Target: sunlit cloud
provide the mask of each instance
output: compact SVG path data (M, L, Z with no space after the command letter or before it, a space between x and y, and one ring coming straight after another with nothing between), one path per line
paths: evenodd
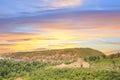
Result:
M53 9L65 8L70 7L74 7L80 5L78 6L82 5L82 1L84 0L44 0L42 5L43 5L44 8Z
M104 0L99 0L99 3L96 4L97 1L79 0L37 0L33 1L33 3L27 4L25 3L29 0L20 1L12 0L12 1L15 7L16 4L16 9L13 17L11 13L9 16L2 16L3 13L1 13L2 12L6 13L5 12L1 10L0 16L0 53L8 52L25 51L37 50L56 49L68 48L79 47L88 47L93 48L104 51L112 50L116 50L120 49L119 43L120 39L120 11L118 10L106 10L106 7L104 3L103 4ZM105 10L91 10L93 6L94 7L98 7L97 6ZM14 12L13 6L8 12L8 14L10 10ZM111 6L115 7L112 3L108 5ZM110 1L108 0L105 2L107 3ZM25 2L23 4L19 4L23 2ZM120 6L116 7L117 9ZM10 5L12 4L7 3ZM90 7L91 9L88 8Z

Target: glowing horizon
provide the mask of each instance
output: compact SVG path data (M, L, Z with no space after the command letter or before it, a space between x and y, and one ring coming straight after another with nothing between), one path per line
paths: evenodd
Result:
M116 0L110 0L112 1L106 0L91 0L93 1L87 0L36 0L27 0L23 1L19 0L10 0L12 1L6 0L1 0L0 3L0 53L4 53L11 52L38 50L49 49L57 49L70 48L74 48L87 47L99 50L104 52L109 51L116 50L120 50L120 4L119 6L120 1Z

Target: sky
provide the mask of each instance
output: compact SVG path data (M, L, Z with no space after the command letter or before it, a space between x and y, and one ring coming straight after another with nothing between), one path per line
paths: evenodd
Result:
M120 0L0 0L0 53L6 53L15 52L40 50L53 49L74 48L87 47L99 50L105 52L115 50L120 50Z

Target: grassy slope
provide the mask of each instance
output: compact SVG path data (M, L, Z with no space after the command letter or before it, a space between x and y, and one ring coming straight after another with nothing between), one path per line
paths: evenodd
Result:
M105 57L105 58L93 61L89 62L95 67L93 68L100 69L98 68L103 69L112 69L113 67L118 68L119 68L120 71L120 53L116 54L113 54Z
M94 65L94 69L106 70L107 69L112 69L114 66L115 64L115 67L119 67L120 70L120 59L99 59L101 60L97 60L93 62L90 62L93 67ZM113 63L114 60L114 65Z
M33 63L24 62L22 63L9 61L5 62L7 61L0 61L1 66L0 69L0 80L13 80L19 77L23 79L24 80L120 80L120 68L119 70L113 69L108 69L110 70L106 69L109 67L113 67L113 60L115 65L116 66L120 66L120 57L113 57L107 56L109 57L99 59L92 62L95 67L91 69L92 68L88 69L79 68L71 69L66 69L68 68L60 69L55 69L47 68L52 64L46 64L37 62ZM4 72L4 77L3 75Z
M119 75L120 77L120 72L118 71L108 71L104 70L98 71L99 70L95 71L95 70L82 69L76 68L78 69L55 69L43 70L39 70L34 73L33 73L28 77L23 78L26 80L39 80L37 79L42 80L120 80L120 79ZM38 74L35 74L36 73ZM31 77L32 76L34 77Z
M52 50L40 51L26 52L19 52L10 54L7 56L21 57L19 56L28 57L38 56L42 55L47 56L57 54L67 54L80 56L82 58L92 56L98 56L105 55L101 52L90 48L70 48L68 49L62 49Z
M26 62L17 62L0 60L0 80L16 80L18 78L22 78L24 80L120 80L120 70L108 70L99 68L97 69L88 69L78 68L74 68L68 69L70 68L57 69L47 68L52 64L48 64L37 62L32 63Z

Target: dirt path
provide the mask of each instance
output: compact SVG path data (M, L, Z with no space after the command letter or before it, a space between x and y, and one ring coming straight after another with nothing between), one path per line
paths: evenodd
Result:
M64 64L64 63L60 65L55 66L52 68L89 68L90 66L90 64L89 63L84 61L83 59L79 58L78 58L76 62L69 64Z

